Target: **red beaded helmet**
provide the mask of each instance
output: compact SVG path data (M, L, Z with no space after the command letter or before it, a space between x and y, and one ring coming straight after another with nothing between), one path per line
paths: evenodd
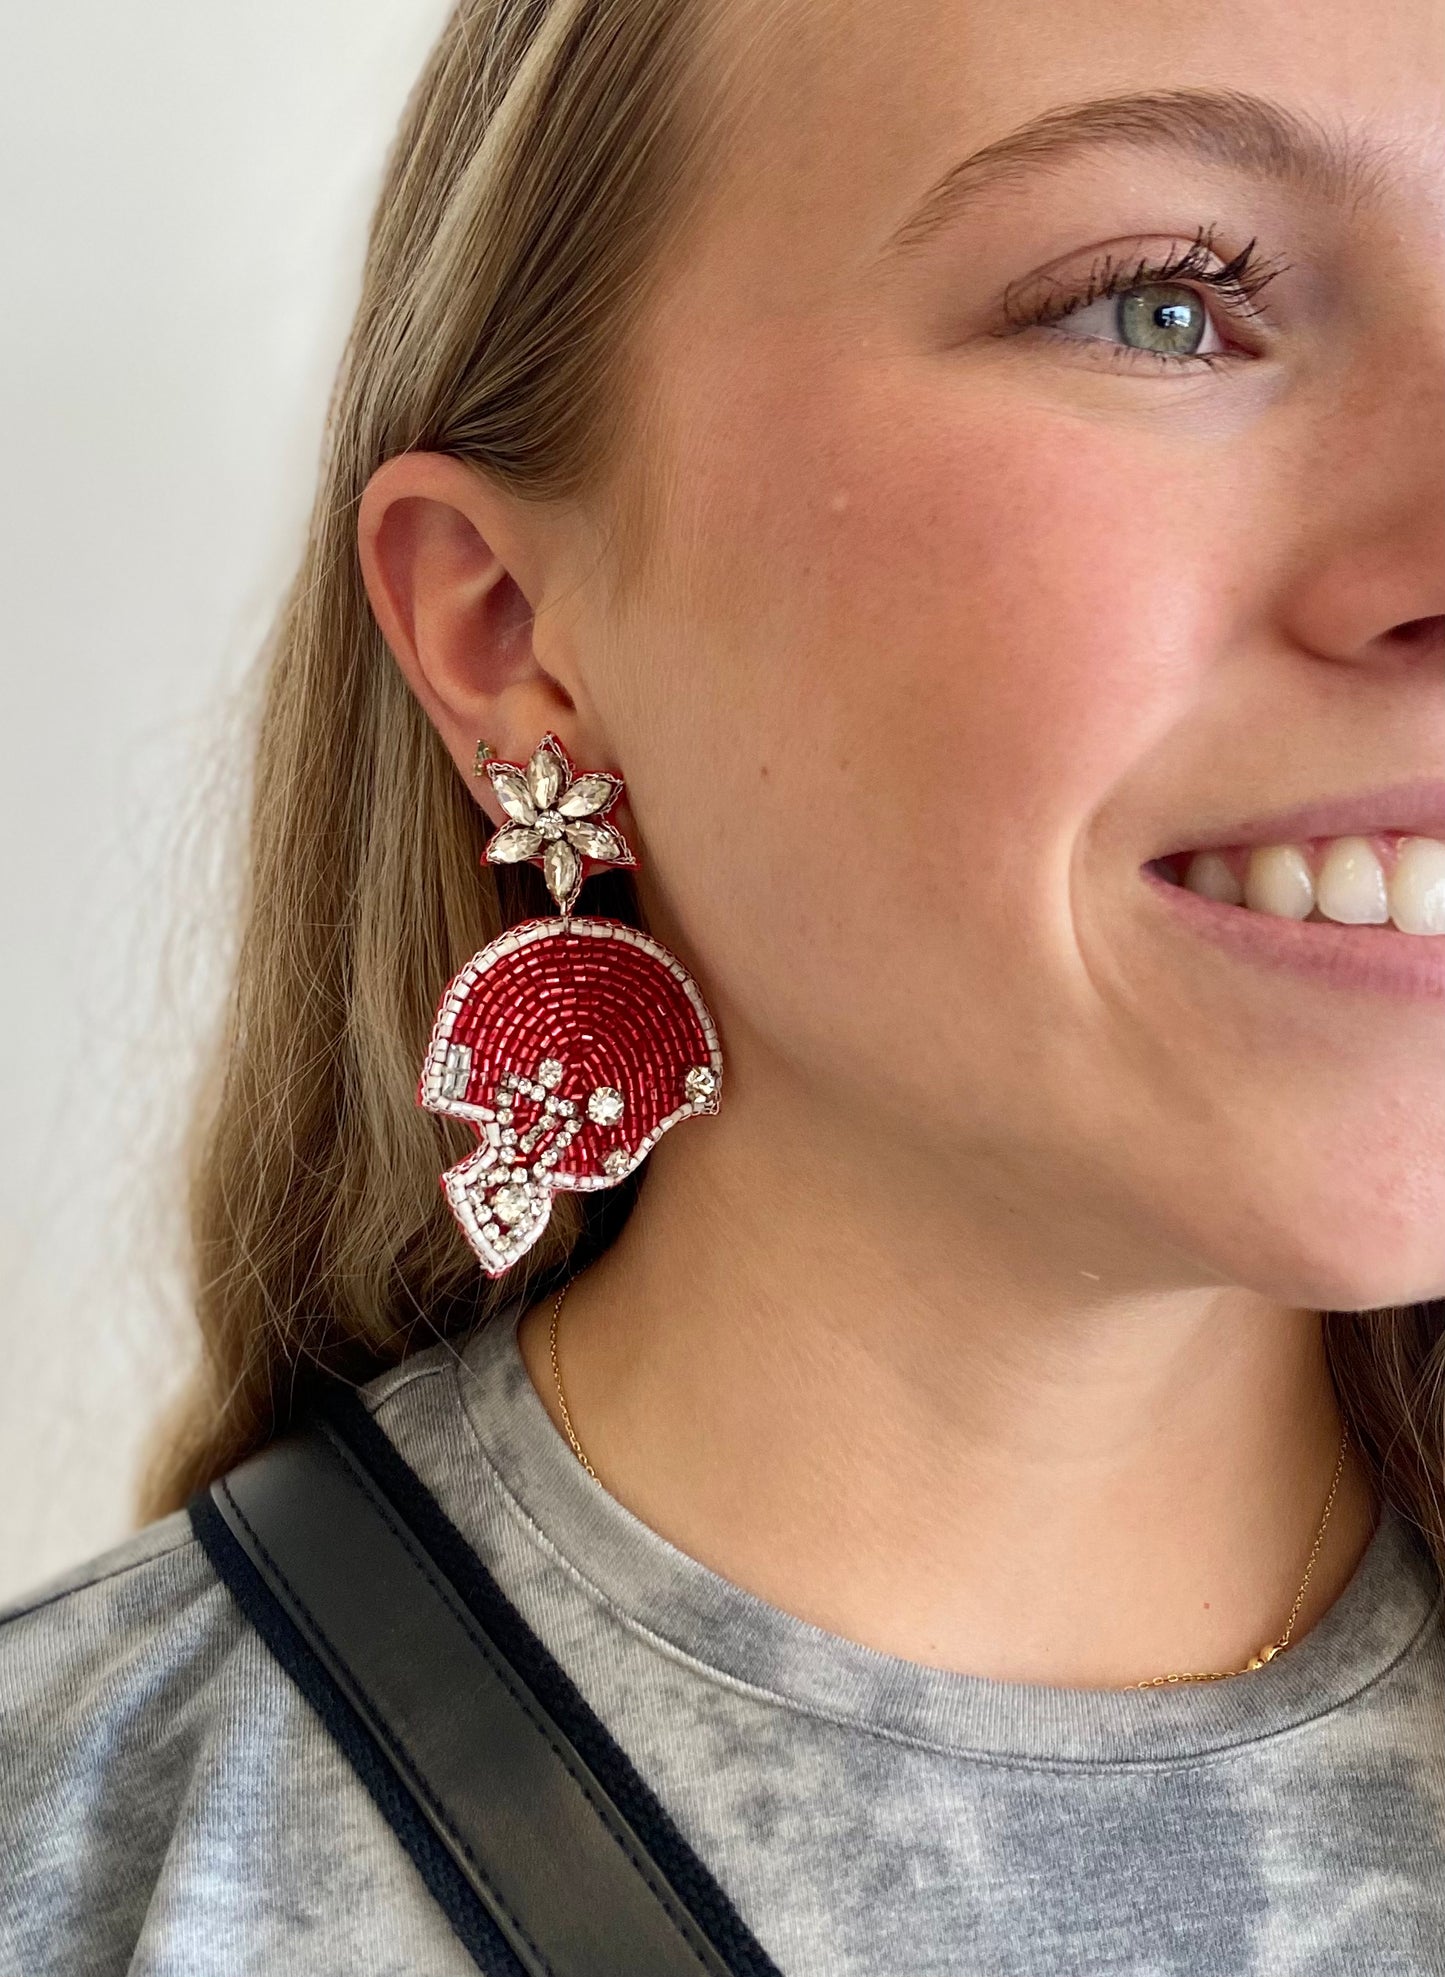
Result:
M613 1187L633 1171L667 1129L686 1117L718 1111L723 1064L716 1029L695 981L674 955L644 932L611 919L562 919L528 921L493 940L453 979L441 1003L420 1080L418 1103L433 1112L467 1119L479 1134L477 1150L440 1177L449 1204L488 1275L501 1276L534 1244L548 1222L554 1191ZM557 864L558 833L537 826L548 813L576 822L576 804L586 799L593 818L616 799L622 779L598 774L575 780L557 737L548 735L528 765L486 764L524 843L487 852L494 863L538 856L558 902L569 906L580 884L580 862ZM569 841L598 862L634 863L615 827L590 822ZM571 812L557 798L578 790ZM615 839L620 856L611 853L603 833Z

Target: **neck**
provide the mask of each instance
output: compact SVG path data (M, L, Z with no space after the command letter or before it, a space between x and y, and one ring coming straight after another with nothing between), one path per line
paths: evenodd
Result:
M1001 1680L1112 1688L1171 1672L1238 1669L1284 1629L1324 1507L1343 1425L1325 1361L1319 1316L1240 1289L1175 1281L1087 1209L1016 1190L996 1167L955 1171L870 1131L860 1158L857 1127L808 1116L770 1080L777 1102L739 1106L663 1137L623 1235L567 1292L558 1347L572 1423L603 1486L662 1537L757 1596L816 1625L892 1655ZM1352 1575L1376 1522L1370 1479L1352 1446L1292 1639L1302 1638ZM523 1321L521 1351L540 1398L561 1427L548 1349L550 1298Z

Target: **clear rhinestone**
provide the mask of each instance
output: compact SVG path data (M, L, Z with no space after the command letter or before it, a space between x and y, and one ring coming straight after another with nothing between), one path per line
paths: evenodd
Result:
M529 1094L532 1100L539 1103L544 1101L546 1096L546 1089L541 1083L535 1083L529 1087Z
M555 1058L545 1058L538 1067L537 1080L545 1091L554 1091L561 1082L565 1073L565 1068L562 1062Z
M554 841L564 836L567 827L564 821L555 811L548 810L537 815L535 827L544 840Z
M528 1217L531 1211L531 1200L523 1187L512 1185L499 1189L492 1202L493 1212L499 1221L509 1226L519 1223Z
M569 911L580 887L581 873L581 861L578 854L564 836L546 844L543 859L543 870L548 889L557 905L565 912Z
M503 808L511 819L525 826L532 826L536 823L537 814L526 780L522 773L511 764L493 763L487 772Z
M716 1076L709 1066L694 1066L687 1072L685 1080L685 1093L689 1101L695 1102L710 1098L715 1095L717 1084Z
M614 1177L618 1177L629 1167L632 1157L630 1151L624 1148L615 1148L606 1155L602 1163L604 1172Z
M586 1108L588 1118L594 1123L601 1125L613 1125L621 1119L625 1110L625 1102L621 1093L614 1088L600 1085L589 1095Z
M608 773L597 772L583 775L575 780L557 800L556 808L564 818L575 819L586 817L602 809L622 786L620 780Z
M567 839L578 850L598 861L611 862L624 862L627 856L627 848L619 833L609 826L589 820L576 820L565 825Z
M511 1168L511 1178L514 1183L521 1184L527 1180L527 1172L525 1167L518 1165Z
M569 779L568 768L551 737L544 737L530 758L527 770L529 792L538 810L543 811L550 809Z
M486 855L489 862L500 863L520 862L535 856L543 847L544 839L540 830L513 823L499 831L487 842Z

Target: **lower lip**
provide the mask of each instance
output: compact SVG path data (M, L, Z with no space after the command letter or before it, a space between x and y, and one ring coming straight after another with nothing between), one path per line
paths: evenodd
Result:
M1179 924L1258 964L1291 970L1340 987L1394 996L1445 1000L1445 935L1415 936L1381 925L1352 927L1317 921L1297 921L1215 901L1169 881L1147 865L1141 874L1166 910L1174 914Z

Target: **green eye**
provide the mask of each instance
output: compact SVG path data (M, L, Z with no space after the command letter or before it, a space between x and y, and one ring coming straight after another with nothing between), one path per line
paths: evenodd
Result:
M1172 356L1190 356L1197 351L1209 326L1209 314L1196 291L1179 285L1156 283L1129 289L1117 297L1117 328L1122 341L1133 347Z

